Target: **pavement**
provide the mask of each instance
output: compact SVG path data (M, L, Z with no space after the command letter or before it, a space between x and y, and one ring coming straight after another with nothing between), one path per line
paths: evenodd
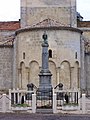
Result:
M58 114L37 114L23 113L4 113L6 114L0 113L0 120L90 120L90 115L79 115L65 114L60 114L62 113Z

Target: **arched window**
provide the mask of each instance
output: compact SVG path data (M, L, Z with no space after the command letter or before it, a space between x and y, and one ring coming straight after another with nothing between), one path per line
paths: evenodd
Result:
M77 59L77 52L75 52L75 59Z
M49 58L52 58L52 50L49 50Z
M25 52L23 52L23 59L25 59Z

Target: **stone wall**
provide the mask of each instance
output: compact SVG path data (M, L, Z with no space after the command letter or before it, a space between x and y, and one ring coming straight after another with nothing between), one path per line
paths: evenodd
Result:
M81 57L81 89L85 91L86 89L87 91L90 96L90 27L89 29L90 25L90 22L89 21L85 22L87 21L80 21L79 23L78 21L78 26L83 32L81 43L81 52L82 50Z
M15 36L15 31L14 31L17 27L15 26L17 26L16 22L14 23L15 22L10 23L12 22L6 22L8 23L4 22L1 23L0 21L1 26L0 27L0 90L7 90L11 88L13 88L13 53L14 55L13 50L13 43ZM5 27L6 25L6 29ZM12 25L14 26L11 26Z
M0 46L0 90L7 90L11 88L12 88L13 74L13 48L12 47L8 47Z
M0 44L4 44L3 43L12 39L13 41L13 37L15 33L15 31L4 30L0 30Z
M79 31L76 29L70 29L69 31L69 28L58 29L54 29L54 28L49 30L49 29L50 28L46 29L48 35L49 47L50 50L52 50L52 58L49 58L50 71L51 71L53 75L52 78L52 84L54 87L61 82L62 83L64 84L65 88L71 88L69 87L75 88L80 87L80 76L79 78L80 73L79 69L81 65L80 54L81 54L80 47L80 35L81 37L80 31ZM17 75L18 80L19 78L19 88L24 87L22 88L26 88L26 85L31 82L33 82L38 87L39 79L38 75L41 67L42 61L42 49L41 45L42 41L42 36L45 30L45 29L38 29L36 28L35 30L31 29L18 31L16 39L17 39L16 44L17 48L18 48L16 53L17 55L17 67L15 68L18 68ZM69 83L70 84L65 84L65 83ZM63 73L62 75L61 77L61 73Z
M81 59L84 61L82 61L84 64L84 69L81 70L84 71L84 77L83 78L85 79L84 82L84 84L82 80L83 86L83 87L86 91L87 89L87 91L90 96L90 29L85 27L85 26L82 28L81 28L83 31L84 47L83 46L84 55L84 59Z
M47 0L49 1L45 0L26 0L28 1L24 0L21 0L21 27L23 27L33 25L38 23L44 20L45 19L49 19L47 18L58 21L61 25L66 26L71 26L75 27L77 26L76 19L76 0Z
M85 77L86 83L86 88L88 92L89 90L89 96L90 94L90 54L87 53L85 57L85 73L86 79Z

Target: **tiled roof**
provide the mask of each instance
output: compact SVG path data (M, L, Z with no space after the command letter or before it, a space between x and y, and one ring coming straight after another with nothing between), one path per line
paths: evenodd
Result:
M90 21L78 21L77 24L78 27L83 27L90 28Z
M0 22L0 30L16 30L20 28L20 21L12 21L8 22Z
M15 38L15 36L13 35L9 36L7 36L7 39L3 41L0 41L0 46L12 46Z

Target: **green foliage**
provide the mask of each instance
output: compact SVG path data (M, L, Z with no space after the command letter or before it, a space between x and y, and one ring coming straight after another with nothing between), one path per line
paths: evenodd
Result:
M15 104L17 105L13 105L13 107L31 107L27 104Z
M78 106L78 104L76 103L66 103L62 105L66 106Z

